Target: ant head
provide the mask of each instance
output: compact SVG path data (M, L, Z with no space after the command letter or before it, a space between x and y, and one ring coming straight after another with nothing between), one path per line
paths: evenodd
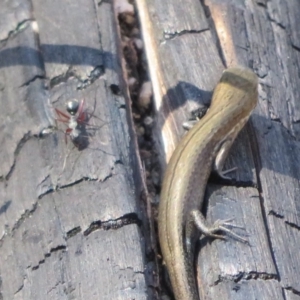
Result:
M66 108L68 112L72 115L75 115L77 112L79 107L79 103L78 100L74 99L70 100L69 100L66 105Z

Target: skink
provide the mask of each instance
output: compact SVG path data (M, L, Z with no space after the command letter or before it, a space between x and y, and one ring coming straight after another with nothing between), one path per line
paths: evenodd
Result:
M196 242L199 238L200 232L211 237L220 238L224 237L214 232L221 230L233 233L226 226L226 222L217 222L211 227L207 226L205 220L200 211L202 207L205 190L210 173L214 170L223 177L222 168L227 155L232 144L237 135L247 121L257 102L258 95L257 88L258 83L257 76L251 70L240 67L225 70L213 94L211 105L207 113L183 138L175 150L168 164L163 181L159 207L158 225L160 246L165 264L167 268L176 300L199 300L194 264L194 252Z

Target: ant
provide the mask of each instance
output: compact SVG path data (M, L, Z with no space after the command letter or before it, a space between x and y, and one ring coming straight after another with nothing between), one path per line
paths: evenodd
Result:
M84 99L80 101L80 103L75 99L71 99L73 100L69 100L66 104L66 109L70 115L70 116L66 114L60 110L56 108L55 107L56 114L57 112L58 118L55 120L65 123L68 127L65 132L65 140L67 144L67 135L69 135L74 145L75 145L78 149L80 145L79 140L84 130L85 132L84 124L86 124L87 115L85 111L83 109L85 101Z

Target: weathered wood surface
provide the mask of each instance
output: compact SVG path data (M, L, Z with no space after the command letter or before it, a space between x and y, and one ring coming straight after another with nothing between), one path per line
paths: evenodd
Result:
M147 247L147 227L142 225L144 217L140 199L143 188L133 135L126 87L123 82L117 35L116 19L111 2L103 1L34 1L15 0L0 2L0 167L0 299L148 299L152 294L149 286L152 272L145 258ZM79 151L70 140L65 144L65 124L58 122L56 129L54 107L65 111L65 102L71 98L85 99L85 109L93 114L85 128L85 148ZM116 94L117 86L121 92Z
M201 1L154 1L136 0L145 43L157 111L157 137L162 161L166 163L183 133L182 122L188 118L192 110L208 104L214 87L219 79L224 68L238 64L250 67L259 76L259 103L246 127L240 135L233 147L226 168L238 166L238 172L232 175L234 180L230 182L220 182L213 185L209 184L207 217L210 222L220 219L234 218L235 223L242 225L245 229L236 231L247 237L252 246L245 245L233 240L211 242L203 237L200 247L197 272L198 283L201 299L300 299L300 247L299 190L300 186L299 133L300 104L299 89L299 58L299 23L300 1L281 0L259 1L250 0L240 1L207 0Z

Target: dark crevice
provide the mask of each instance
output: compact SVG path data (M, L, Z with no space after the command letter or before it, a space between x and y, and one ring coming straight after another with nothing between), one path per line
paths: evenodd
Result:
M97 181L104 183L102 182L104 182L113 177L113 173L111 173L109 174L102 179Z
M262 75L258 72L256 74L259 79L263 79L267 77L269 75L268 72ZM262 86L265 86L269 88L271 88L273 87L265 83L261 82L258 83ZM253 66L252 69L254 69Z
M76 185L82 182L89 181L97 181L97 179L93 179L89 177L84 177L80 179L71 183L61 186L59 186L59 189L69 188L68 187Z
M275 210L271 210L268 215L275 216L277 218L284 219L284 216L280 214L279 213L274 211Z
M53 294L52 293L52 291L56 290L58 286L64 283L64 282L59 281L59 282L56 283L51 289L47 291L47 295Z
M265 8L266 8L266 4L262 2L256 2L257 6L259 6Z
M100 229L105 230L109 230L113 229L114 230L130 224L136 224L140 227L142 223L141 221L135 213L131 213L123 216L114 220L110 220L102 222L100 220L92 222L88 229L83 232L84 236L87 236L92 233L92 232Z
M43 193L39 195L38 194L38 198L39 200L43 198L43 197L56 191L57 190L53 188L55 187L48 187L50 188Z
M263 7L264 8L266 12L266 16L267 20L271 22L272 23L276 24L277 26L285 30L287 28L284 25L280 23L276 20L272 18L268 10L268 7L262 3L257 3L259 7Z
M5 236L7 236L7 232L5 232L0 240L0 250L2 248L4 241Z
M271 18L271 17L267 12L267 18L270 22L275 24L279 27L284 30L286 29L284 25L276 21L275 19Z
M15 29L8 32L8 33L7 37L1 40L0 39L0 43L2 43L6 42L11 38L15 36L17 34L21 32L28 27L26 23L29 23L35 20L28 18L30 19L26 19L18 23Z
M42 193L38 195L38 199L42 199L45 195L52 193L54 190L54 189L53 185L50 185L49 183L48 189ZM47 182L48 178L49 179L51 180L50 175L48 175L38 184L37 188L38 188L43 185L43 184Z
M80 226L76 227L72 229L67 232L66 237L67 240L71 238L81 232L82 230Z
M33 267L32 266L32 271L37 270L39 267L39 265L45 263L45 262L44 258L43 260L39 261L38 265Z
M18 289L14 294L15 295L17 295L24 287L24 283L20 285ZM24 279L24 278L23 277L23 279ZM1 298L0 297L0 299L1 299Z
M105 90L110 90L113 95L119 96L123 96L124 93L119 85L113 84L109 84L109 83L104 77L104 81ZM120 103L117 96L114 98L116 105L117 109L127 109L126 104L127 103Z
M38 269L41 264L44 264L47 258L51 257L51 255L52 253L60 251L65 252L66 250L66 246L64 245L60 245L54 248L51 248L49 253L47 253L44 255L44 259L40 260L38 263L38 265L32 267L31 270L33 271Z
M49 83L50 89L51 89L57 85L67 82L69 78L74 77L75 77L75 73L70 66L69 68L66 72L66 73L55 77L51 79Z
M21 226L21 224L33 214L37 208L37 203L34 203L33 206L34 207L30 210L26 209L24 213L23 213L19 219L15 224L12 229L12 236L16 230Z
M88 78L84 80L80 79L81 78L76 77L80 82L77 87L77 90L82 90L91 85L99 78L104 75L105 71L104 67L103 65L99 65L94 68L88 76Z
M132 267L127 267L123 268L125 267L120 267L119 265L115 265L118 269L118 270L122 271L126 271L128 270L135 274L138 274L145 275L145 272L141 271L134 270L134 268Z
M57 190L60 190L68 188L76 185L86 181L90 182L93 181L99 181L99 179L98 178L94 179L96 178L85 177L82 177L82 178L70 183L68 183L64 185L57 186L57 188L52 190L48 190L50 191L47 193L51 193ZM110 176L109 174L108 176Z
M207 28L200 30L183 30L179 32L173 32L175 33L168 32L164 32L164 38L166 41L171 40L183 35L190 34L197 34L210 30Z
M120 85L113 84L112 83L109 87L113 94L119 96L122 94L121 90L119 86Z
M118 159L115 161L115 165L124 165L123 161L120 159Z
M96 178L84 177L73 182L62 185L48 187L50 188L38 196L38 199L42 199L45 196L54 192L68 188L79 184L83 182L100 182L102 183L106 181L114 176L114 175L112 172L110 173L102 179ZM112 169L113 171L113 168Z
M281 119L278 117L271 117L271 121L273 121L280 124L281 126L282 124Z
M20 88L26 86L30 85L30 84L36 80L41 79L39 80L43 80L47 79L45 77L40 75L37 75L35 76L31 79L21 85Z
M99 221L96 221L92 222L88 229L83 232L84 236L87 236L94 231L98 229L102 229L102 223L99 219Z
M53 254L54 252L66 250L66 246L64 245L60 245L54 248L51 248L50 253L45 257L50 257L52 252Z
M82 90L94 83L95 81L105 73L104 67L103 65L99 65L94 67L94 68L87 77L88 78L84 79L80 78L72 68L72 66L70 66L66 73L55 77L51 79L49 84L50 88L51 89L57 85L62 84L60 83L65 83L71 78L76 78L78 81L77 90Z
M229 179L225 179L220 177L219 175L212 172L209 179L209 183L225 186L231 186L241 188L256 188L257 190L257 184L252 181L243 181L239 180L239 181L233 178Z
M294 294L300 296L300 291L297 290L291 287L285 287L284 290L290 291Z
M5 177L6 180L9 180L14 170L16 162L16 159L21 150L25 143L29 140L31 136L31 132L30 131L25 134L24 135L21 139L17 145L17 146L14 152L14 158L13 163L9 171Z
M263 272L256 272L252 271L254 272L239 272L239 273L235 275L220 276L219 275L218 280L215 281L214 284L216 286L221 283L230 281L231 282L238 283L245 280L258 280L258 279L266 281L267 280L274 280L278 281L279 279L277 275L275 274L271 274Z
M300 47L297 46L292 43L291 45L293 49L294 49L299 52L300 52Z
M294 223L287 221L285 221L285 223L293 228L298 229L296 230L300 230L300 226Z

